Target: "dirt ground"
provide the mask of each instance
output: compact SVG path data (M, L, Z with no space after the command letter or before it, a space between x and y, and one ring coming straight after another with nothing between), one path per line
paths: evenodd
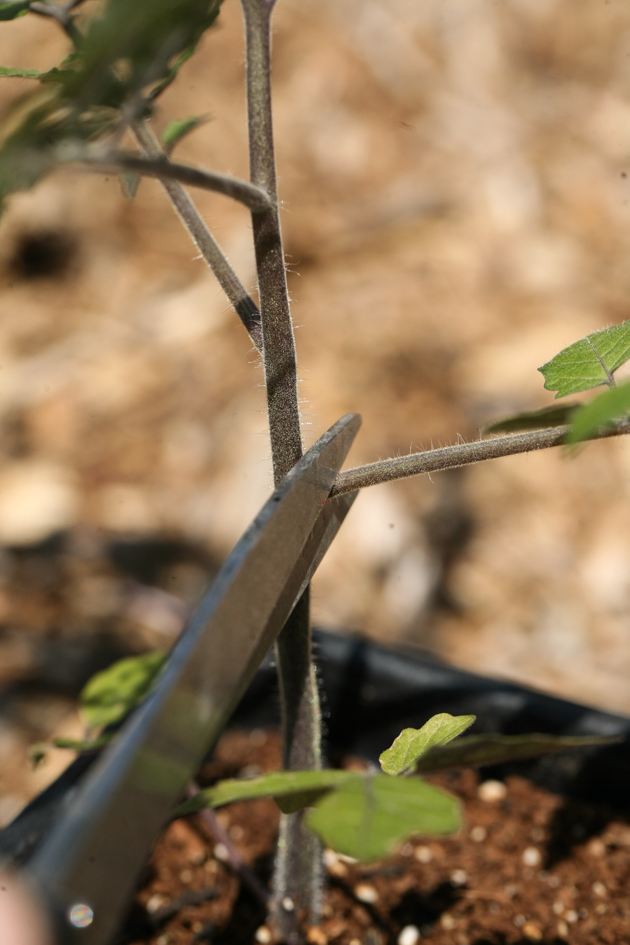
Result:
M276 128L284 226L299 355L305 440L310 443L345 411L361 411L364 421L349 464L478 436L483 425L514 411L552 403L535 368L587 332L630 317L630 8L627 3L562 0L386 0L279 0L275 26ZM11 200L0 224L0 770L0 824L68 761L62 754L29 774L26 748L53 733L79 733L73 699L89 674L119 655L172 641L186 611L272 488L260 364L250 342L171 211L157 182L143 181L135 201L124 198L118 179L65 170ZM620 440L587 446L570 457L558 450L365 490L315 580L315 620L322 625L429 648L460 666L512 678L613 710L630 713L629 444ZM179 160L247 175L239 3L226 0L220 21L164 100L155 124L186 115L207 114L209 121L179 147ZM198 192L195 199L247 288L256 291L249 222L244 210L217 196ZM0 29L0 64L41 68L54 65L67 47L50 24L27 16ZM7 103L26 86L4 79L0 96Z

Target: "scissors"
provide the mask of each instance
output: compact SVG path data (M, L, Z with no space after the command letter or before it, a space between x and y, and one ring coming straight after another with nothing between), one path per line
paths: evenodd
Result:
M108 945L123 918L139 874L160 831L191 778L220 735L230 715L306 587L349 510L356 493L329 499L330 490L360 425L360 416L352 414L343 417L308 450L271 496L236 545L182 631L152 692L121 728L110 745L94 763L25 869L25 876L49 919L56 945Z

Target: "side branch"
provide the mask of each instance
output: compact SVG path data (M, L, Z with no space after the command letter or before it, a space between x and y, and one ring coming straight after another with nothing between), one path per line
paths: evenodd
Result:
M161 178L160 182L180 220L198 249L202 257L215 276L258 350L262 351L262 333L260 313L255 303L244 287L201 216L191 197L179 181ZM149 124L143 121L135 121L132 126L133 133L139 145L149 158L156 159L164 155L160 143Z
M271 201L267 193L260 187L229 175L199 169L189 165L173 162L164 155L157 157L144 157L122 151L92 152L88 151L69 153L67 159L72 161L76 160L93 169L100 171L113 172L126 171L161 180L174 180L186 185L218 193L240 202L253 212L258 212L271 208Z
M331 492L331 497L393 480L460 467L484 461L563 445L569 429L567 425L488 438L425 451L379 461L347 470L339 474ZM630 419L588 438L593 440L623 435L630 433Z

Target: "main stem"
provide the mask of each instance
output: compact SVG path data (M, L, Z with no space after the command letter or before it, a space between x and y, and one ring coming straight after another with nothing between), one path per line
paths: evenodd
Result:
M264 366L274 477L277 485L302 455L297 386L296 356L279 217L271 106L271 54L270 21L275 0L242 0L246 32L247 92L251 181L270 195L271 208L252 212L252 219L262 321ZM309 593L307 589L275 645L282 715L284 764L289 771L321 768L321 719L316 676L313 663L309 607ZM274 881L274 911L279 933L287 941L299 941L299 920L318 921L322 870L321 845L304 825L302 812L282 817Z

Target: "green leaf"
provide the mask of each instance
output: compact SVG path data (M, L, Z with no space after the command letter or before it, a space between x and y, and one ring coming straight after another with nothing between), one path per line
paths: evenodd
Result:
M630 359L630 319L619 324L593 333L562 350L554 358L538 369L545 378L545 388L556 392L556 398L605 384L610 384L612 376L617 369Z
M380 774L348 780L335 790L328 793L306 814L306 823L326 844L343 853L362 861L378 859L388 855L402 841L414 834L440 835L456 831L460 825L459 803L455 798L417 778L399 778Z
M171 154L175 147L185 137L207 121L206 116L191 116L181 119L171 121L164 130L161 137L162 143L166 152Z
M162 650L156 650L136 656L122 659L90 679L80 694L80 706L86 721L90 727L105 726L119 721L144 698L165 661L166 655Z
M4 21L11 20L23 15L28 12L28 8L31 0L7 0L7 2L0 2L0 21Z
M550 428L568 424L571 418L580 405L575 402L561 405L554 405L538 410L520 413L497 421L487 426L483 430L484 434L506 433Z
M111 130L118 120L117 113L109 108L95 108L80 114L68 107L62 102L58 85L47 83L36 92L21 98L6 111L0 130L0 202L9 194L29 188L54 167L58 160L57 149L65 142L88 141Z
M9 67L0 67L0 77L13 77L35 79L39 79L43 75L40 71L32 69L24 69Z
M273 797L283 810L285 801L290 801L291 809L299 809L313 804L325 793L349 780L362 777L362 774L333 770L321 771L275 772L250 779L228 779L204 789L192 798L178 806L174 816L184 816L195 812L206 807L218 807L239 801Z
M611 387L583 406L573 415L571 427L566 438L568 443L576 443L588 438L601 429L608 427L627 416L630 409L630 381L618 386Z
M432 749L450 742L473 724L476 717L473 715L453 716L447 713L442 713L432 717L420 729L406 728L399 734L391 746L380 755L379 761L384 772L390 775L399 775L414 769L418 761Z
M239 801L271 796L284 811L312 807L307 816L307 825L333 848L358 859L367 860L380 858L388 854L398 842L415 833L442 834L456 830L460 823L458 802L455 798L417 778L401 779L379 774L325 770L324 771L278 772L248 780L226 780L206 789L176 808L175 817L191 814L207 806L217 807Z
M615 737L587 736L557 736L534 733L523 735L484 735L468 736L460 739L452 745L434 748L418 762L417 770L423 773L431 772L451 767L485 765L527 759L552 753L563 750L606 745L617 743L620 739Z

